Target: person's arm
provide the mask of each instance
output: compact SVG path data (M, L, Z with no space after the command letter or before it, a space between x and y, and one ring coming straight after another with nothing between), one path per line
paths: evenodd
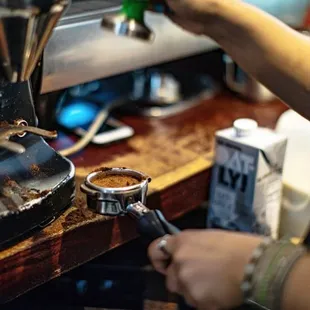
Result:
M216 17L216 21L210 27L206 26L206 34L210 36L219 43L228 54L247 72L264 84L297 112L310 119L310 39L304 35L298 33L282 23L275 18L252 6L238 1L220 1L215 1L216 5L212 6L213 13ZM204 10L208 10L207 2Z
M293 310L291 309L300 310L308 310L310 307L310 254L309 254L299 260L295 266L292 271L285 285L283 296L283 310Z
M166 242L164 253L158 245L163 239L155 240L149 247L149 256L155 269L166 276L167 288L172 292L182 295L189 304L200 310L205 309L234 309L242 304L243 296L241 290L241 285L244 279L245 268L255 250L262 241L260 237L251 235L215 230L194 230L182 232L178 235L164 238ZM280 297L281 310L310 310L310 254L303 254L292 267L284 283L284 289ZM264 254L266 261L259 270L264 273L259 276L270 275L271 270L264 268L266 262L273 261L280 252L272 252L268 255ZM171 263L167 269L167 260ZM262 283L267 285L266 278Z
M175 13L169 17L184 29L199 34L206 35L212 38L248 73L257 79L295 110L310 120L310 38L295 31L270 15L253 6L238 0L165 0ZM150 0L154 2L161 2L164 0Z

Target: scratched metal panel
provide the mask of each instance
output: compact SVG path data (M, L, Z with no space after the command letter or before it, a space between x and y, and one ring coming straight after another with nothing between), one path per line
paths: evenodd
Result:
M73 4L66 16L61 20L45 50L44 68L42 93L46 93L89 81L173 60L215 49L217 45L209 39L192 35L182 30L162 15L150 13L146 13L146 23L155 30L156 36L155 42L151 44L128 38L118 37L101 29L100 24L102 15L111 11L118 11L119 7L115 6L115 1L103 1L88 1Z

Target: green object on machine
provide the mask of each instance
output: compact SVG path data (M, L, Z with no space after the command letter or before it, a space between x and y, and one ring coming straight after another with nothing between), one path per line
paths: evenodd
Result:
M142 40L148 42L152 42L154 38L154 34L152 30L145 24L144 20L144 16L145 12L148 8L149 4L149 0L123 0L122 4L122 8L120 13L105 14L102 20L102 27L109 30L113 31L116 35L121 36L130 37Z
M138 22L144 22L144 14L149 4L149 0L123 0L122 7L122 12L128 19L132 19Z

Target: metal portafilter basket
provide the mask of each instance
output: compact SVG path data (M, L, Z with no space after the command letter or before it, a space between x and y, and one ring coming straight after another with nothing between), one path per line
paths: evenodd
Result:
M81 186L81 191L87 195L87 200L88 208L99 214L107 216L116 216L129 215L132 219L136 221L138 232L144 237L151 241L168 234L177 234L180 230L168 222L167 222L160 210L150 210L145 205L148 188L148 184L151 180L148 176L140 172L129 169L121 168L113 168L111 169L102 170L91 173L87 176L84 182ZM99 177L107 177L109 176L128 176L138 181L137 184L129 186L116 188L101 187L95 184Z
M81 186L81 191L87 195L87 202L88 208L99 214L107 216L117 216L128 215L136 222L138 233L149 242L169 234L173 235L180 233L179 229L167 221L159 210L150 210L145 206L148 188L148 184L152 179L143 173L134 170L123 168L112 168L110 169L103 169L90 173L86 178L84 182ZM137 180L136 184L123 187L102 187L97 185L99 179L106 178L110 176L126 176ZM179 303L179 309L192 309L181 299Z

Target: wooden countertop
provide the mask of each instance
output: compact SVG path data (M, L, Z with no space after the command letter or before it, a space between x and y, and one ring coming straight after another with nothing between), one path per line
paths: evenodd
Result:
M118 143L104 148L97 147L92 145L72 159L77 168L76 173L77 186L81 183L86 174L100 166L117 167L128 167L143 171L151 176L153 180L150 186L148 201L149 208L160 208L169 220L176 218L195 208L207 199L210 175L210 169L212 165L214 132L221 128L229 127L236 118L245 117L256 119L261 126L273 127L279 117L287 108L279 101L267 104L252 104L246 103L228 94L223 94L214 99L204 102L188 111L173 117L162 120L154 120L131 117L127 117L122 120L132 126L136 130L136 135L127 141ZM111 249L137 237L133 221L125 217L114 219L94 214L87 209L84 197L78 190L77 197L74 206L70 209L51 225L28 239L0 253L0 298L1 302L9 300L53 278L94 258ZM73 140L63 135L56 142L54 146L58 149L71 144Z

